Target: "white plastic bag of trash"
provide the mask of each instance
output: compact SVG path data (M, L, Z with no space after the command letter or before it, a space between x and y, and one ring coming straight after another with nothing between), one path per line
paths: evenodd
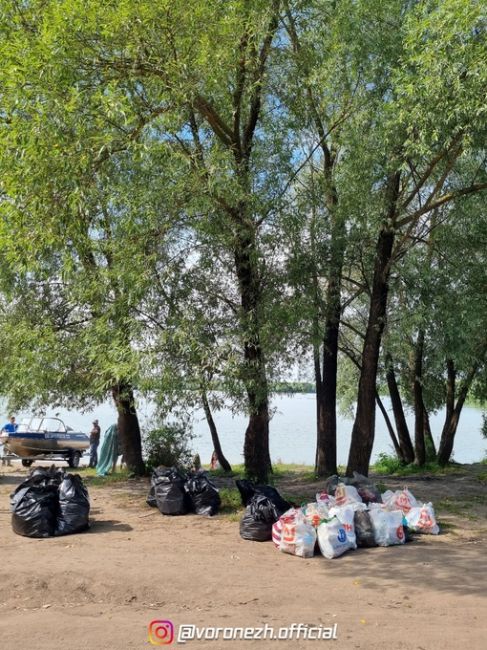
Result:
M387 510L401 510L405 515L414 507L419 505L413 494L405 487L403 490L398 490L394 492L389 490L382 494L382 500L384 505Z
M426 534L431 534L435 535L439 534L440 530L436 520L434 509L432 503L426 503L419 507L410 508L410 511L405 516L409 529L414 532Z
M356 488L352 486L346 485L343 483L339 483L335 491L335 501L337 506L341 506L354 503L362 503L362 499L359 494Z
M317 533L319 546L322 553L327 559L332 559L340 556L346 552L357 548L355 532L353 523L354 513L353 509L349 508L340 508L342 521L335 515L330 521L321 523L318 527Z
M301 508L295 508L293 507L288 510L273 524L272 531L272 540L277 549L279 549L282 535L282 530L284 522L289 524L295 523L297 517L299 517L301 513Z
M322 501L318 502L312 502L305 505L302 509L307 522L317 528L321 521L326 520L330 518L329 512L329 508L325 502Z
M296 516L293 521L283 518L280 543L279 548L283 552L306 558L313 557L316 543L316 530L313 525L308 522L300 511Z
M402 510L388 510L384 509L378 504L370 504L369 512L374 532L375 540L378 546L385 546L405 544L405 535L403 525L403 514Z

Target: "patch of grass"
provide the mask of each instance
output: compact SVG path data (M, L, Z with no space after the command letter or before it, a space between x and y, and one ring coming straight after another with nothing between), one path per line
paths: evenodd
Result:
M245 473L244 464L232 466L232 472L226 472L222 469L211 470L208 465L203 467L210 477L222 477L238 479L245 478Z
M313 466L298 464L289 464L278 462L273 465L273 472L269 474L268 480L268 484L274 485L278 481L284 478L288 478L295 475L304 481L314 481L317 479ZM232 471L228 473L221 469L215 470L210 470L207 466L203 466L210 476L217 477L240 479L246 478L245 468L243 464L232 466Z
M312 466L302 464L277 462L273 466L273 475L276 477L287 476L290 474L315 472Z
M445 534L448 533L456 534L458 530L458 526L452 522L448 522L440 521L442 522L438 522L440 526L441 532Z
M446 498L441 500L440 500L435 503L435 508L438 510L442 510L454 515L463 515L464 511L463 504Z
M475 494L477 495L472 495L470 498L472 502L476 504L483 505L487 504L487 495L485 494Z
M453 463L443 467L434 462L428 462L423 466L419 466L413 463L404 466L396 456L392 456L381 452L375 464L371 465L371 469L374 473L381 474L399 476L407 476L413 474L425 474L448 475L461 472L461 465Z
M470 512L469 513L469 508L471 508L471 503L468 503L460 501L454 501L448 498L435 502L435 509L445 511L453 515L466 518L473 521L478 519L478 517ZM472 500L476 500L473 497Z
M221 506L219 511L221 514L234 516L235 515L240 517L243 511L240 494L237 488L221 488L219 491L221 499Z
M117 483L127 481L131 475L129 470L125 469L118 470L113 474L109 474L106 476L101 477L96 475L96 470L90 469L86 472L81 473L82 477L86 480L87 485L96 487L101 486L109 485Z

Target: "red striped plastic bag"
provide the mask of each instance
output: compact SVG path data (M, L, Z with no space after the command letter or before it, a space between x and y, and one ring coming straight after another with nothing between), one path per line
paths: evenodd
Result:
M281 540L282 534L283 523L293 523L296 519L301 510L300 508L292 508L287 511L273 524L272 529L272 540L275 546L279 549Z

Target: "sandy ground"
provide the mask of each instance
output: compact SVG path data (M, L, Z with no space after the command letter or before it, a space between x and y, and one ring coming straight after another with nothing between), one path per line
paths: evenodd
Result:
M20 537L11 532L8 496L26 473L21 467L0 468L0 649L9 650L141 649L148 646L148 626L152 620L172 620L177 633L178 625L255 627L267 624L277 629L295 623L337 627L337 640L188 640L186 648L317 648L329 645L340 649L429 650L463 647L473 650L484 648L487 636L486 561L486 487L477 477L483 466L471 466L457 476L447 478L380 480L390 488L407 483L418 498L435 502L444 533L436 537L423 536L406 546L357 550L331 561L319 556L305 560L278 552L270 542L261 544L240 540L237 521L223 515L208 519L192 515L170 518L145 505L146 481L133 481L101 487L90 487L92 525L89 532L67 537L38 540ZM289 479L280 486L286 493L313 495L319 485Z

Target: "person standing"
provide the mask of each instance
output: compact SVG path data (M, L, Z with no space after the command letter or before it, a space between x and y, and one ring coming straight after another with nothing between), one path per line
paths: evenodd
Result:
M2 431L9 433L16 433L18 426L15 417L11 416L6 424L2 427ZM11 462L9 458L5 458L5 444L2 447L2 466L6 465L11 466Z
M100 437L101 431L97 418L93 422L93 426L90 435L90 454L89 467L92 468L96 467L98 460L98 456L97 451L100 441Z

